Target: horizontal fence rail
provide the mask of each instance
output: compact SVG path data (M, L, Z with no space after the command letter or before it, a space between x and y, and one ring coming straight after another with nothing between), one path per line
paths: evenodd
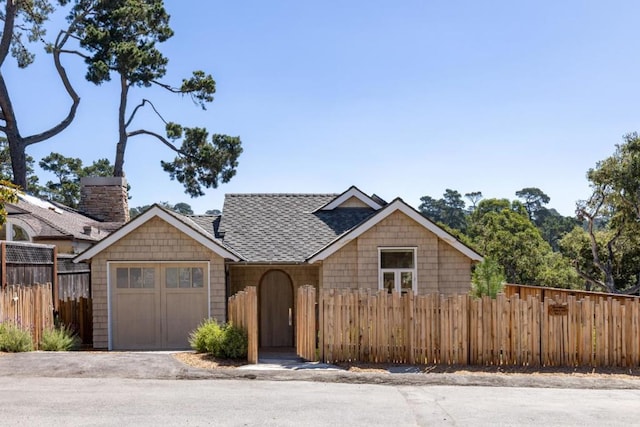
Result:
M548 366L601 366L640 367L640 298L620 300L601 296L583 300L569 294L562 302L547 298L543 301L533 295L522 299L516 293L509 298L501 293L495 300L487 297L476 299L468 295L443 296L437 295L389 294L385 291L373 292L365 290L323 290L318 293L318 326L313 328L308 324L317 317L310 290L301 287L298 294L297 315L297 333L298 355L310 360L315 356L308 346L318 337L319 358L326 362L354 361L380 363Z

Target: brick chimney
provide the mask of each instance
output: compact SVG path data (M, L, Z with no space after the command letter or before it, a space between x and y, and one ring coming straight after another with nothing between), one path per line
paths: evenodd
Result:
M102 221L111 222L128 222L130 218L129 215L127 185L125 177L83 177L80 182L81 184L81 190L79 210Z

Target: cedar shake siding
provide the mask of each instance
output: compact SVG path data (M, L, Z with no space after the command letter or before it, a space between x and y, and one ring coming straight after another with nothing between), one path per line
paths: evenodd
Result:
M96 255L91 262L93 309L93 329L94 333L93 342L95 348L108 348L107 269L107 262L128 261L148 261L152 262L171 261L208 261L210 265L210 300L211 316L221 321L226 321L225 269L224 259L158 217L154 217Z
M352 289L357 288L378 290L378 247L417 247L417 266L418 294L438 293L449 294L469 291L471 260L413 220L401 212L394 212L370 229L322 262L321 288L337 288Z

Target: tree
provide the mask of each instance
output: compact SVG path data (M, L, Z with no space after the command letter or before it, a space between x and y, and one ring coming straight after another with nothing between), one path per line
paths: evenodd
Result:
M221 215L222 212L220 210L216 209L206 210L205 213L207 215Z
M530 219L534 221L539 210L546 204L550 202L550 197L543 192L539 189L534 187L529 187L515 192L517 197L524 200L524 205L528 213Z
M420 199L421 203L419 209L421 213L432 220L445 225L453 229L464 231L466 228L466 221L465 204L460 193L454 190L446 189L442 199L437 200L425 195Z
M111 176L113 173L113 167L107 159L100 159L93 162L91 166L83 167L82 159L67 157L57 153L52 153L40 160L39 165L43 170L51 172L55 175L58 181L47 181L45 185L41 190L42 195L52 200L73 208L77 208L79 203L81 190L80 179L87 176Z
M173 208L174 211L184 215L192 215L194 214L193 210L189 204L182 202L174 205Z
M506 281L502 266L497 262L490 258L485 258L483 262L479 263L475 268L472 274L472 288L471 292L472 296L479 298L484 296L488 296L492 298L496 298L497 294L501 292Z
M69 18L70 22L79 21L74 33L85 53L76 52L84 57L88 67L86 76L87 80L99 85L116 77L119 84L120 98L118 110L118 126L119 132L114 167L114 176L124 176L125 151L130 137L142 135L152 136L177 154L174 160L160 163L164 170L174 179L184 185L186 193L194 197L204 195L203 188L216 188L220 182L226 183L234 176L238 158L242 151L240 138L216 134L208 141L208 132L201 128L184 128L179 124L166 121L160 114L152 102L144 98L130 111L128 105L131 88L157 87L177 94L188 95L195 103L205 110L205 104L212 102L215 91L215 82L212 76L200 71L194 71L191 77L183 80L178 88L161 81L167 70L168 60L156 46L174 35L169 23L169 17L162 0L115 0L107 2L97 2L93 0L78 0ZM132 129L137 112L144 107L151 107L164 124L166 136L144 128ZM91 6L90 12L85 11Z
M464 197L468 199L470 201L471 205L469 209L469 211L473 211L476 207L478 202L483 198L482 192L478 191L475 192L465 193Z
M76 7L76 18L69 21L69 28L59 33L54 42L47 45L47 51L52 54L54 65L61 82L71 101L65 117L52 127L41 132L26 136L21 134L16 110L5 78L8 56L11 55L15 59L19 68L25 68L34 61L34 55L27 47L28 43L42 40L45 34L44 25L54 8L51 2L47 0L1 0L0 4L4 3L4 10L0 17L3 23L0 39L0 130L6 137L9 146L12 168L13 182L23 189L28 189L28 158L25 151L28 146L44 141L58 134L68 127L74 119L80 100L72 86L61 61L61 55L77 23L87 12L86 5ZM65 5L69 0L58 0L58 5Z
M608 292L633 294L640 291L640 162L640 138L636 132L624 136L624 143L617 145L614 154L606 159L597 163L595 168L590 169L587 174L592 193L588 200L578 202L576 212L579 219L585 221L590 253L588 260L583 259L584 252L574 248L574 264L579 275L591 284ZM571 237L576 240L576 236Z
M555 209L548 209L542 206L536 213L535 220L534 222L540 231L543 237L551 246L554 251L559 251L560 247L559 243L561 239L575 227L582 223L574 217L566 217L557 212Z

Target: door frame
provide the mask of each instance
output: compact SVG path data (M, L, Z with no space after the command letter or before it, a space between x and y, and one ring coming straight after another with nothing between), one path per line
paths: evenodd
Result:
M262 283L267 275L272 272L280 272L287 276L291 290L292 299L291 304L292 313L291 314L291 333L292 347L296 346L295 324L296 318L296 307L295 286L290 274L286 270L279 268L273 268L266 271L262 274L258 283L258 348L262 348L262 335L261 330L262 320L261 305L263 292L262 291Z
M114 260L106 262L107 316L108 349L109 351L113 350L113 321L114 321L112 309L112 293L113 291L111 279L111 270L113 265L142 264L154 264L156 267L162 264L186 264L190 263L197 264L206 264L206 271L207 307L207 315L209 319L211 316L211 264L209 260L182 260L178 261L138 260L117 261ZM162 286L162 274L160 274L160 286Z

